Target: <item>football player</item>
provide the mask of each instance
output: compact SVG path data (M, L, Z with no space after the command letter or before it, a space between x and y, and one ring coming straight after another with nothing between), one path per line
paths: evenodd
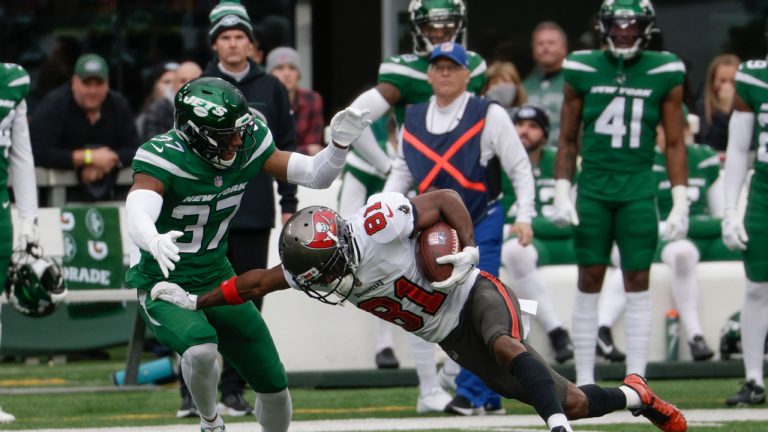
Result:
M598 328L598 298L614 240L618 245L627 295L626 322L627 356L627 374L645 375L651 326L651 301L648 289L649 270L658 239L658 229L653 164L657 123L662 122L665 133L667 168L671 187L672 207L661 237L669 241L683 238L687 232L688 217L686 152L683 141L682 86L686 69L678 57L670 53L644 50L654 30L655 12L649 0L604 0L598 14L598 24L607 49L571 52L564 64L565 81L560 140L556 162L553 222L563 226L574 224L574 241L579 272L578 289L573 306L573 337L578 385L594 383L595 348ZM578 197L575 207L570 197L571 183L579 151L582 157Z
M128 271L126 278L129 286L138 288L142 317L161 342L181 355L183 375L201 418L201 430L206 431L224 431L224 424L216 409L216 398L219 369L216 359L219 350L259 395L254 411L265 431L286 431L291 417L291 403L284 370L268 330L252 302L233 307L210 309L203 314L191 313L151 299L145 294L157 284L167 280L194 294L210 291L221 279L235 275L226 255L228 225L236 213L247 182L262 171L282 180L312 188L325 188L336 178L344 164L348 146L370 122L366 118L367 114L350 107L334 116L330 125L333 143L312 157L276 149L271 133L264 123L253 116L242 93L235 87L220 78L207 77L194 80L181 87L175 98L175 128L150 140L139 148L133 161L134 181L126 202L129 236L141 249L141 260Z
M163 300L180 311L211 311L217 306L241 304L251 298L291 287L304 291L310 296L331 304L347 301L428 341L437 343L461 365L478 375L497 393L532 405L551 431L571 431L568 419L600 416L624 408L645 416L664 431L685 431L687 422L680 411L654 394L642 377L630 374L619 388L603 388L593 384L577 387L555 372L524 340L520 303L512 291L491 275L476 268L479 258L470 215L457 192L443 188L410 198L390 192L373 195L354 216L346 220L328 208L318 206L301 209L284 226L278 243L282 264L267 270L259 269L226 280L213 290L199 296L188 292L173 283L161 282L150 291L154 301ZM418 233L442 219L456 230L463 248L459 253L438 258L438 263L454 265L450 277L439 283L429 283L413 259Z
M736 77L736 95L734 101L734 110L730 120L724 177L725 199L725 216L722 223L722 239L730 249L743 251L743 260L747 278L744 301L741 310L742 345L746 382L738 392L725 402L729 405L749 405L765 403L765 391L763 366L765 341L768 331L768 232L765 228L765 216L768 211L768 120L768 60L751 60L740 64ZM737 210L740 193L746 177L749 151L753 136L758 144L754 166L754 174L751 179L746 215L742 216Z
M2 205L0 212L0 287L6 287L6 273L8 269L13 249L13 230L11 218L10 200L7 184L10 176L20 220L20 226L16 228L20 248L28 250L38 244L36 221L38 208L36 179L27 118L27 105L25 99L29 91L30 77L25 69L15 64L7 63L0 63L0 126L0 198ZM0 410L0 423L9 423L15 421L15 416Z
M409 4L410 30L413 40L413 52L390 57L384 60L379 67L377 85L357 97L350 106L370 110L372 119L376 120L393 109L397 124L402 126L406 106L427 101L433 92L427 80L428 58L434 47L445 42L456 42L464 44L467 22L466 6L464 0L411 0ZM392 161L386 151L386 141L377 142L371 130L367 129L354 144L348 163L340 196L340 213L346 216L351 214L364 204L367 197L381 190L392 166ZM412 354L420 381L420 394L417 404L417 412L442 411L452 398L438 385L434 347L423 343L420 339L412 337L410 341ZM485 84L486 63L479 54L469 51L468 56L470 79L466 90L479 95ZM391 327L384 323L377 323L377 345L380 350L391 340ZM447 385L454 385L452 374Z
M555 312L548 288L544 283L538 271L537 266L562 263L572 263L574 259L572 232L571 227L555 227L547 217L552 207L554 179L555 148L546 146L550 132L549 116L542 106L534 104L525 104L518 108L512 118L517 133L530 159L534 178L536 214L531 223L536 236L531 245L522 245L513 237L506 239L502 248L501 261L512 279L511 285L518 297L537 301L538 305L536 318L549 337L558 363L562 363L573 358L573 346L567 330L562 327L562 323ZM518 208L516 195L509 177L505 175L502 179L503 193L502 203L506 211L506 224L512 224L516 219Z

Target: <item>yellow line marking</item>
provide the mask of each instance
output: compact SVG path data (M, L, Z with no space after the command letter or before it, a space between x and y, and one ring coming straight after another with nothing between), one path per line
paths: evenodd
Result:
M5 386L32 386L55 385L61 385L69 383L67 380L59 378L48 378L46 379L10 379L0 380L0 387Z

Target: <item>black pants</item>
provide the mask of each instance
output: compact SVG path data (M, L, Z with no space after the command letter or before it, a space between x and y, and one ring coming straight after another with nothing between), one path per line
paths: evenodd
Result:
M268 260L270 230L240 230L232 229L229 234L227 255L234 269L235 273L239 275L254 268L266 268ZM226 395L234 393L243 393L246 383L225 358L223 365L223 371L221 376L220 387L222 394L222 398ZM182 396L188 395L189 391L182 377L180 390ZM254 300L257 309L262 310L262 299Z

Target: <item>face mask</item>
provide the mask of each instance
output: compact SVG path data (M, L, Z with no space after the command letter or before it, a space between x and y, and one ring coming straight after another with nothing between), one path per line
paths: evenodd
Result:
M509 107L511 106L515 98L517 92L515 84L509 83L500 83L495 85L488 90L485 95L487 99L493 100L501 104L502 106Z

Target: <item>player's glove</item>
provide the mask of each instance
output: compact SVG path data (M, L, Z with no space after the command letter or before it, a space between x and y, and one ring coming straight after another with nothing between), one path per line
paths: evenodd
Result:
M569 180L562 179L558 179L555 183L554 209L552 213L549 217L553 224L561 228L570 225L579 225L579 219L575 207L570 197L571 183Z
M661 234L661 238L666 241L673 241L682 239L687 235L689 220L689 206L687 198L687 186L678 185L671 188L673 204L672 208L664 224L664 229Z
M749 241L742 219L734 209L727 209L725 216L721 224L723 243L731 250L745 250L747 247L746 243Z
M468 246L458 253L435 258L438 264L453 264L453 269L450 277L443 281L439 282L432 282L432 287L437 290L444 291L448 291L454 287L464 282L467 278L472 270L479 262L479 251L477 247Z
M181 308L194 311L196 309L197 295L189 293L176 284L163 281L156 284L152 289L150 293L152 300L161 300L175 305Z
M368 117L371 110L360 110L352 107L349 107L337 113L332 119L330 123L331 140L340 146L347 147L360 136L363 130L371 124L371 120Z
M20 227L18 237L18 243L21 248L27 250L30 248L38 248L39 238L37 227L37 222L35 218L21 218L20 223Z
M174 241L184 234L179 231L170 231L164 234L156 234L148 243L149 251L158 263L161 271L166 279L169 275L169 271L175 270L175 263L180 259L178 247Z

